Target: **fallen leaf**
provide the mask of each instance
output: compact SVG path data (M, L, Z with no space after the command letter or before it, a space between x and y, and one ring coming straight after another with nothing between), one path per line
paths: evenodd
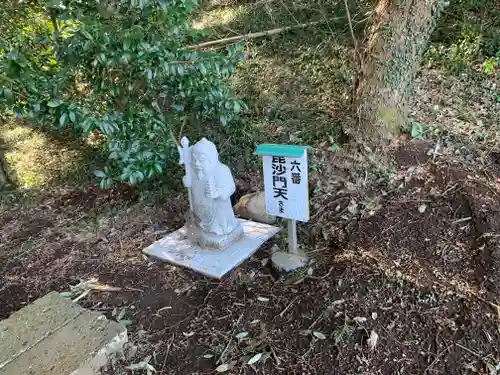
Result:
M262 302L269 302L269 298L258 296L257 299L258 300Z
M326 337L323 333L316 331L314 331L313 334L315 337L321 340L325 340L326 338Z
M222 364L218 366L215 370L216 371L219 373L226 372L230 369L230 365L228 364Z
M210 359L214 357L214 355L212 354L206 354L202 356L202 357L206 359Z
M376 320L378 316L379 315L375 312L372 312L371 316L373 320Z
M246 337L250 334L247 332L241 332L235 335L235 337L239 339L247 338Z
M358 317L360 316L353 318L353 321L359 324L363 323L367 321L367 318L365 317Z
M264 353L259 353L255 355L251 358L250 359L247 363L250 365L251 365L258 362L261 358L263 354Z
M369 338L367 341L367 343L371 350L374 350L377 344L379 336L374 330L372 330Z
M149 363L150 359L151 361L151 356L147 356L142 362L131 364L125 368L133 371L138 370L145 370L147 373L149 375L157 372L155 368L151 365Z
M421 213L424 213L426 211L427 207L427 205L425 204L423 204L418 207L418 211Z

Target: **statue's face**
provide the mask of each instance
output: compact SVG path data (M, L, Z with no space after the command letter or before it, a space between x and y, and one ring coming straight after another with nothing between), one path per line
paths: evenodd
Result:
M213 162L206 154L202 153L193 153L193 166L197 174L200 175L200 174L207 175L211 170L213 166Z

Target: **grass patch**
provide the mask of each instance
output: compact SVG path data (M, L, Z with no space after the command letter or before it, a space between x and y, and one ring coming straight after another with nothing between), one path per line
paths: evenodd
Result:
M349 91L353 73L351 44L343 2L288 0L278 0L269 2L247 3L235 3L230 6L217 7L199 12L193 23L197 28L204 28L208 33L210 40L312 22L321 23L279 34L246 41L245 46L248 59L231 79L231 84L236 96L241 97L250 107L249 111L230 127L231 138L219 141L217 134L225 135L227 129L214 132L216 143L223 149L222 153L236 170L256 166L252 153L257 144L266 142L317 145L326 143L333 146L338 143L342 133L343 112L338 108L348 108ZM361 3L354 3L352 10L355 20L360 21L362 12ZM249 149L250 155L241 156L241 151ZM357 31L363 30L362 22L357 22Z
M25 196L30 196L40 191L57 185L70 184L87 184L93 180L92 171L102 164L103 158L98 149L89 145L84 141L68 134L55 134L46 132L37 127L30 126L20 121L10 120L0 126L0 138L4 146L4 156L9 177L19 193Z

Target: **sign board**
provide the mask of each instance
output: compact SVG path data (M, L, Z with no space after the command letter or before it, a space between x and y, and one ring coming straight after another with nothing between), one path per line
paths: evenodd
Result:
M284 218L306 222L309 220L308 170L307 157L307 147L301 146L275 145L261 145L257 150L257 154L263 155L263 163L264 179L266 202L266 209L269 214Z

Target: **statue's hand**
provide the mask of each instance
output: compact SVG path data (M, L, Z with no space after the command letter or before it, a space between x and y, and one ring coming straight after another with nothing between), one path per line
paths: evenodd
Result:
M218 190L211 184L207 184L205 188L205 196L210 199L215 199L221 196Z
M187 176L183 176L183 183L186 188L190 188L192 187L189 180Z

